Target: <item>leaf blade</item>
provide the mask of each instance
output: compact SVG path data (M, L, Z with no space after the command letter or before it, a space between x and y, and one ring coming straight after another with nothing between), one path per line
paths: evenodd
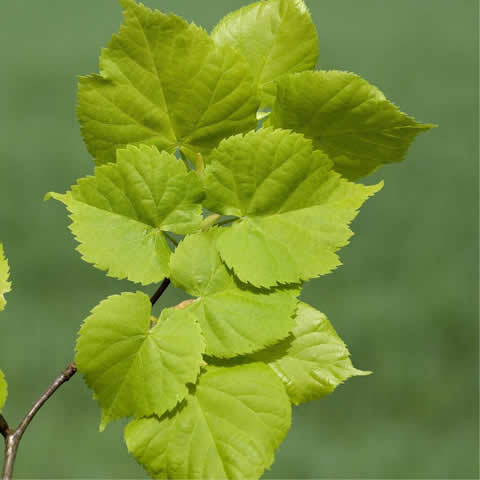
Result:
M11 291L11 283L9 279L10 271L9 265L4 253L3 245L0 242L0 312L4 309L6 305L6 301L4 295Z
M332 326L326 316L309 305L300 302L297 310L296 325L292 332L291 338L252 356L252 360L266 362L283 382L292 403L296 405L323 397L331 393L342 383L352 376L367 375L371 373L354 368L349 357L349 351Z
M0 372L0 415L7 399L8 393L8 386L3 373L1 369Z
M368 186L351 183L332 170L332 163L324 153L312 149L312 143L300 135L286 130L266 128L225 140L212 153L206 171L206 207L216 213L239 216L239 220L223 232L217 242L217 247L222 259L243 282L248 282L257 287L271 287L279 284L296 283L330 272L340 264L336 251L347 243L352 234L349 225L366 199L380 189L382 185Z
M231 45L240 51L248 61L254 74L255 80L261 92L264 107L273 105L274 96L274 81L287 73L299 72L313 69L318 59L318 39L316 30L307 7L302 0L271 0L253 3L229 14L220 21L212 32L212 38L219 45Z
M115 150L129 144L149 144L172 153L179 148L190 157L196 152L207 153L220 139L255 127L255 114L258 104L252 78L246 61L232 49L215 46L204 30L178 17L151 10L132 0L122 0L125 21L118 34L114 36L100 57L100 74L81 78L79 83L78 114L83 136L89 150L99 164L115 160Z
M403 161L412 142L418 134L430 130L434 125L425 125L417 123L414 119L401 112L396 106L387 100L382 92L357 75L352 73L337 71L317 71L285 76L277 82L276 101L269 122L273 127L290 129L303 134L312 140L315 148L323 150L334 162L334 169L350 180L354 180L366 176L385 164Z
M170 260L171 281L178 287L182 288L188 293L199 297L186 310L197 318L206 340L206 354L226 358L259 350L287 336L294 325L293 315L297 302L296 298L299 293L298 286L270 291L255 290L237 281L221 260L216 249L216 244L222 229L214 228L209 231L190 235L178 247Z
M233 367L209 367L201 377L195 392L190 394L184 406L173 415L166 416L159 420L154 417L135 421L129 424L125 431L125 438L129 450L154 478L230 478L234 479L257 478L273 463L274 451L280 444L287 432L291 421L291 407L282 384L274 374L264 365L257 363Z
M72 222L70 229L79 243L78 249L83 259L116 278L125 278L145 285L158 282L168 275L168 264L171 253L163 233L167 231L182 234L199 230L202 220L201 201L204 195L202 183L195 172L187 172L185 165L167 152L159 153L155 147L143 146L139 148L131 146L117 152L117 163L96 167L94 176L81 179L66 195L51 194L49 195L65 204L71 213Z
M94 394L102 410L101 431L110 421L126 416L140 417L153 414L161 415L172 408L187 395L187 384L195 382L200 370L204 345L199 328L194 319L171 310L165 310L156 325L151 329L151 306L148 296L140 292L112 296L102 302L94 309L81 328L76 348L76 365Z

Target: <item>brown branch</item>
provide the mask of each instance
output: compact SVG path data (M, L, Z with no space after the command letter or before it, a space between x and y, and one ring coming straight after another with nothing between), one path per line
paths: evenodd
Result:
M0 415L0 430L5 438L5 453L3 470L2 475L2 480L11 480L12 478L15 460L19 444L22 437L34 417L46 402L58 389L62 385L69 380L77 371L75 364L71 363L56 379L33 405L19 425L15 430L10 429L4 417Z

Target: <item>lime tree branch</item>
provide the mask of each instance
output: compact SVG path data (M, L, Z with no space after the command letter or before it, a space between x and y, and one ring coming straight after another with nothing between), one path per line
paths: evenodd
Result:
M16 429L12 429L3 415L0 415L0 434L5 438L4 463L2 473L2 480L11 480L13 475L14 466L17 452L21 439L23 435L35 416L47 401L63 384L67 382L74 376L77 371L76 365L73 361L65 369L55 380L32 406ZM152 307L163 294L170 284L170 280L166 277L150 299Z

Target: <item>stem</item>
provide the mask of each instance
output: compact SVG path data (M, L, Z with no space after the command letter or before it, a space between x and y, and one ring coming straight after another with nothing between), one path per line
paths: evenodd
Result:
M32 406L16 429L11 429L3 415L0 415L0 434L5 438L4 463L2 473L2 480L12 480L15 461L18 448L23 435L35 416L47 401L61 386L72 378L77 371L76 365L73 361L55 380ZM153 306L165 291L170 284L170 280L165 278L150 300Z
M161 284L156 291L152 296L150 299L152 306L156 305L155 304L165 291L168 287L170 284L170 279L166 278L165 277Z
M58 389L62 385L69 380L77 371L75 364L71 363L56 379L33 405L27 413L19 425L15 430L10 429L4 417L0 415L0 431L5 438L5 457L2 475L2 480L12 480L14 465L19 444L24 433L35 416L46 402Z

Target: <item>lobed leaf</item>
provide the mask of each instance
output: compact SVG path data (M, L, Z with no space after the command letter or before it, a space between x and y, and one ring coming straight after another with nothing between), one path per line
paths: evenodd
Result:
M8 387L3 373L1 369L0 372L0 415L1 413L6 401L8 393Z
M296 298L299 293L299 287L295 286L268 291L255 289L239 282L221 260L216 248L217 239L222 235L222 229L214 228L208 231L188 236L177 248L171 258L170 265L171 280L176 286L181 288L191 295L199 297L185 311L197 318L206 341L206 354L226 358L259 350L288 336L295 323L293 316L297 302Z
M269 122L273 127L289 129L302 133L313 142L314 147L323 150L334 162L334 169L350 180L356 180L373 172L381 165L402 161L405 157L409 147L417 135L432 128L432 125L419 124L412 118L403 113L393 104L387 100L382 92L357 75L352 73L337 71L316 71L285 76L277 81L276 101Z
M297 310L296 325L292 332L292 336L276 345L252 356L254 361L262 361L268 364L284 383L291 401L296 405L328 395L340 384L352 376L368 375L372 372L362 371L354 368L349 357L349 351L324 314L304 303L300 303Z
M155 326L151 327L151 306L149 297L140 292L111 296L99 304L85 321L80 331L76 347L76 364L102 409L101 431L110 421L126 416L142 417L154 414L161 415L166 411L173 409L187 394L187 384L195 382L200 371L204 344L199 327L193 316L173 310L164 310Z
M313 150L311 142L299 134L279 129L266 128L258 131L232 137L222 142L210 156L210 162L206 170L206 207L213 212L240 217L238 221L223 232L216 242L217 248L222 258L241 280L258 287L270 287L277 284L296 283L330 272L340 264L336 251L347 244L352 233L348 226L357 214L357 210L367 198L380 189L382 185L368 186L351 183L332 170L332 163L323 152Z
M283 385L266 365L258 363L232 367L208 367L205 373L200 377L198 385L176 412L159 419L155 417L136 420L130 423L125 430L125 438L129 450L154 478L189 479L256 479L272 464L275 450L283 440L289 428L291 420L291 407Z
M317 61L319 50L316 30L307 7L302 0L269 0L254 3L231 13L222 19L212 32L212 38L219 45L231 45L240 51L248 61L254 74L255 81L261 91L263 106L273 106L275 88L274 81L287 73L299 72L313 69Z
M168 264L171 253L163 232L169 231L183 235L198 230L202 221L201 201L204 195L202 184L195 172L188 172L184 164L172 155L165 152L159 153L156 147L142 146L138 147L130 146L117 152L117 163L97 167L94 175L82 179L65 195L49 194L65 204L71 213L72 222L70 229L80 244L77 248L84 260L107 272L110 277L124 278L144 284L158 282L168 275Z
M5 258L4 251L2 243L0 243L0 312L5 308L6 302L4 295L11 291L11 283L9 280L9 267L7 259Z
M258 103L255 86L246 60L229 46L216 46L204 30L178 17L151 10L133 0L121 0L124 10L125 23L102 52L100 59L100 74L80 78L78 96L78 115L83 136L89 150L99 164L114 161L116 149L129 144L149 144L172 153L178 148L190 158L196 152L206 153L226 137L255 128Z

